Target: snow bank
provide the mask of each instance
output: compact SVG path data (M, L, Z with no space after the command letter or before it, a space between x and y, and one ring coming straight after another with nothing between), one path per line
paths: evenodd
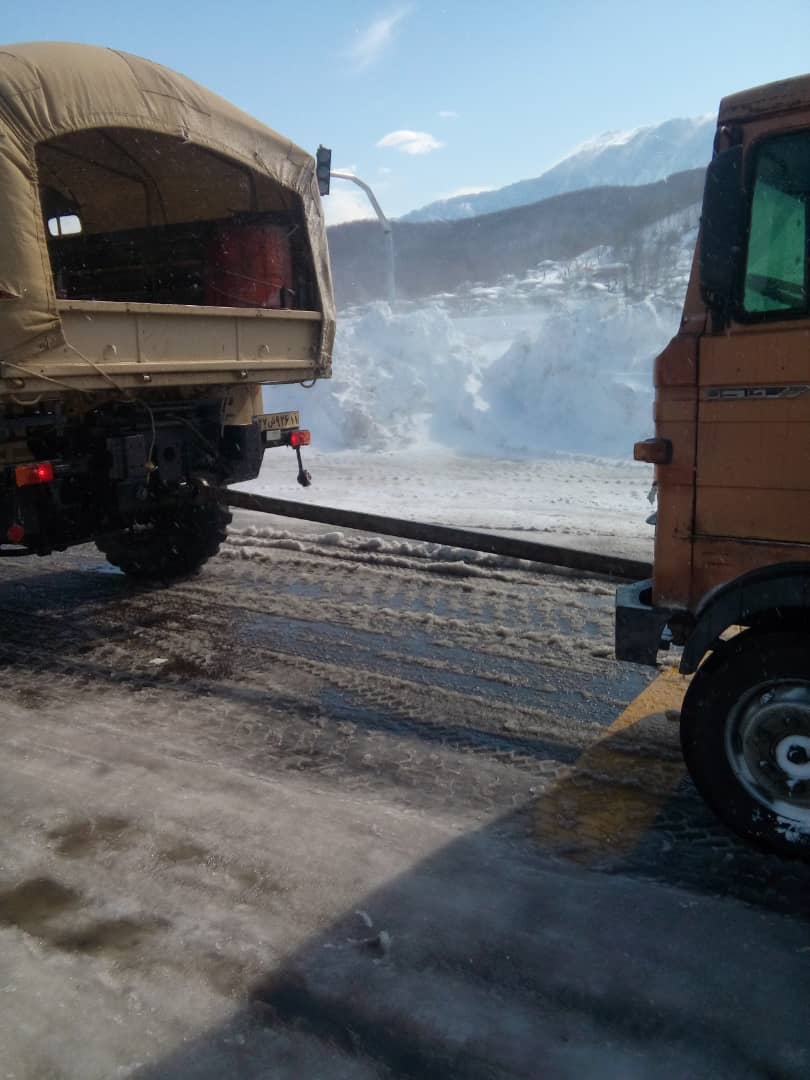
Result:
M635 440L651 433L652 361L678 327L679 305L659 295L633 301L598 278L602 262L579 258L574 266L552 268L521 281L483 291L472 288L463 296L442 296L420 307L377 303L344 314L339 321L332 379L307 390L298 386L267 389L265 400L267 410L300 408L303 424L312 429L317 449L389 450L438 449L494 456L542 454L557 451L627 457Z
M312 429L319 449L400 449L431 444L436 430L440 432L437 442L453 449L457 430L465 425L474 397L467 383L484 357L478 355L473 345L456 329L450 316L436 303L414 310L394 311L386 303L376 303L340 319L334 354L333 377L308 391L294 386L266 392L266 407L273 408L271 401L285 402L277 408L300 408L303 422Z
M654 302L618 305L612 297L597 298L543 321L535 335L522 334L499 360L490 365L481 393L490 407L478 421L474 432L483 440L487 436L492 453L560 451L627 457L635 440L652 433L652 359L672 335L678 312Z

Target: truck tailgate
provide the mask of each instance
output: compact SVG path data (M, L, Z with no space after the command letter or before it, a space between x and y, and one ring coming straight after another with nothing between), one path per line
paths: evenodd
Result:
M104 390L113 382L123 388L200 384L299 382L329 373L317 367L322 324L321 313L310 311L60 300L59 307L66 342L18 365L4 364L5 378L20 376L26 392L53 389L52 379L80 390Z

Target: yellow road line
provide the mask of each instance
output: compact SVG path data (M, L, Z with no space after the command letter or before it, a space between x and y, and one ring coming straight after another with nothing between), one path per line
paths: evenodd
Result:
M686 772L679 751L677 718L688 681L673 669L666 669L645 689L582 755L567 775L539 799L535 809L535 836L545 849L587 864L607 856L621 856L630 853L654 821L660 810Z

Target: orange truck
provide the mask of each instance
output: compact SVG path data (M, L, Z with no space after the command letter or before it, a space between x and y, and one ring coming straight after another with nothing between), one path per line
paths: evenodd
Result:
M616 605L616 658L654 666L660 647L684 646L679 669L692 677L681 714L681 742L688 770L701 794L726 824L749 841L787 856L810 858L810 74L737 93L721 101L713 157L707 171L700 234L679 331L655 362L655 437L635 445L635 459L655 464L658 502L653 579L619 588Z

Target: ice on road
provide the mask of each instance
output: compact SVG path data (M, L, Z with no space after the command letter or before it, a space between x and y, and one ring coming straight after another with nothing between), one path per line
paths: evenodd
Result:
M4 751L0 767L0 1061L5 1080L58 1080L387 1077L804 1077L810 1066L807 1026L808 872L747 850L716 824L684 780L675 727L662 707L629 728L613 728L622 710L648 684L650 673L611 661L611 590L603 582L507 566L459 577L439 572L441 560L304 537L265 535L240 519L221 555L196 579L163 592L135 588L86 548L37 564L15 559L0 565L0 713Z

